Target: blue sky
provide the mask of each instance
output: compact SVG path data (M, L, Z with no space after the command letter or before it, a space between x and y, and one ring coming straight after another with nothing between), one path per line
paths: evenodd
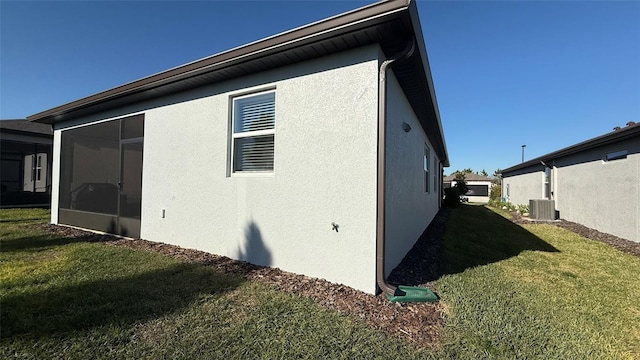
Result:
M526 143L525 158L529 159L608 132L631 121L640 121L640 1L546 1L540 2L476 1L417 1L451 163L446 173L469 167L490 172L517 164L521 159L521 145ZM176 66L365 5L370 2L354 1L182 1L38 2L1 0L0 8L0 119L21 118Z

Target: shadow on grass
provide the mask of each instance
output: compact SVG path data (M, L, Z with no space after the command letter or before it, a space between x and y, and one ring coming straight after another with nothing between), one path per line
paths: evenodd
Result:
M134 276L102 280L53 288L45 290L4 296L2 300L2 311L1 316L2 330L0 338L10 338L16 336L25 336L37 338L108 325L125 326L184 308L203 294L220 294L234 289L243 281L238 277L232 277L219 274L210 269L194 264L176 264L154 272L144 273Z
M475 205L463 205L453 210L443 209L435 218L400 264L389 276L389 281L394 284L402 284L414 286L434 281L444 275L460 273L468 269L501 261L516 256L525 251L559 252L559 250L520 226L483 206ZM445 216L451 211L448 220Z
M107 241L117 239L110 236L100 236L64 237L53 235L38 235L34 236L30 236L14 239L4 239L0 240L0 252L34 251L44 250L55 247L74 243Z
M525 229L500 215L483 206L473 205L466 205L454 210L446 226L447 230L444 237L444 263L442 267L443 274L449 274L461 272L467 269L508 259L518 255L524 251L559 252L556 248Z
M40 217L39 217L35 218L30 218L10 219L0 219L0 223L14 223L33 222L42 222L48 219Z

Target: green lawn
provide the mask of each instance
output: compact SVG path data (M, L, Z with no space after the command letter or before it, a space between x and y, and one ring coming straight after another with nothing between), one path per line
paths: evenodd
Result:
M438 290L451 312L445 328L444 351L450 358L546 358L569 359L640 359L640 258L625 254L602 243L583 238L569 231L545 224L518 226L505 219L505 213L492 211L485 207L469 205L455 209L447 225L445 244L448 274L438 280Z
M372 329L359 320L323 309L310 300L279 292L265 285L219 274L204 266L186 263L154 253L96 243L83 243L35 232L27 226L45 220L49 213L42 210L0 210L0 291L1 311L0 358L73 358L78 359L111 358L230 358L234 359L321 358L385 358L388 351L393 356L404 354L414 358L428 357L426 350L413 348L407 342L386 338L383 333Z
M32 224L46 221L49 212L42 210L0 210L0 358L315 358L456 358L467 359L490 358L627 359L640 358L640 259L550 225L516 226L502 215L480 206L467 205L456 209L448 222L445 237L445 254L441 266L444 273L435 284L448 313L440 350L420 349L405 341L389 338L353 317L338 314L319 307L310 300L277 291L265 285L217 273L204 266L186 263L154 253L54 237L34 230Z

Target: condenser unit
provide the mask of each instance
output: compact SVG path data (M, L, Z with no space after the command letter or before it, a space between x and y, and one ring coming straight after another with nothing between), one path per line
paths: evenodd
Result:
M542 199L529 200L529 215L531 219L540 220L556 220L555 202L554 200Z

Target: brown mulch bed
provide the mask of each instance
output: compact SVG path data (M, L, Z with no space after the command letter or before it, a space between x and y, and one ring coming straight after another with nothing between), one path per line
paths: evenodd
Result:
M444 309L440 303L392 303L382 294L376 296L359 291L347 286L284 271L277 268L259 266L196 250L182 248L177 246L138 239L133 240L119 238L107 235L100 235L73 228L47 224L37 225L40 229L81 242L104 242L111 245L157 252L179 259L208 266L221 273L241 276L248 280L257 281L273 286L279 290L309 298L325 308L358 317L371 326L391 336L409 340L417 345L432 348L437 347L444 321ZM451 211L447 209L442 209L398 267L392 271L388 281L392 284L400 284L433 288L433 282L437 277L437 260L442 248L442 238L447 220Z
M593 229L592 229L580 224L562 219L558 221L536 221L523 219L520 214L515 213L511 213L513 222L520 224L538 224L542 223L554 225L571 231L583 237L593 240L605 243L623 252L640 257L640 243L635 242Z

